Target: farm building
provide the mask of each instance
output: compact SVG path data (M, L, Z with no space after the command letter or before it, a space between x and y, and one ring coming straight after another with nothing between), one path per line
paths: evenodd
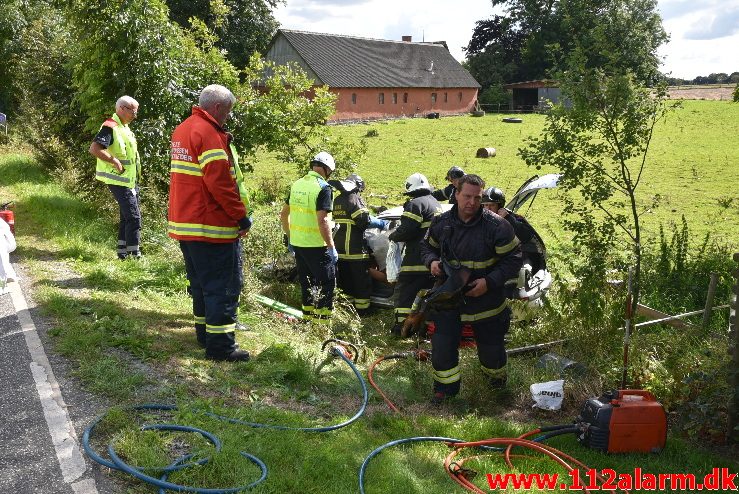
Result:
M550 101L554 104L559 103L561 98L561 92L555 81L549 80L535 80L531 81L513 83L504 85L504 89L512 91L512 96L511 109L521 111L534 111L546 104L545 101Z
M294 62L300 65L318 86L326 84L337 97L336 113L330 119L334 121L420 116L436 113L443 115L466 113L474 108L480 86L450 53L444 43L415 43L405 35L402 41L382 40L280 29L269 45L266 58L279 64Z

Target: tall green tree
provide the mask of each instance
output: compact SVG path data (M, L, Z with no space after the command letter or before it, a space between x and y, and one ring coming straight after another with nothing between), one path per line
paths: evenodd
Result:
M657 49L667 39L654 0L620 0L596 2L585 0L561 0L560 5L562 24L572 32L571 37L553 48L556 64L553 72L568 103L555 106L547 116L545 128L541 136L529 140L527 148L520 150L522 158L531 166L551 166L562 172L561 186L576 193L565 198L566 227L573 232L576 252L594 254L589 272L580 273L595 279L591 286L598 289L604 282L612 245L628 246L629 265L633 267L633 290L630 305L635 308L639 301L642 248L641 217L648 205L638 197L648 162L649 148L655 126L672 107L666 103L666 84L654 82L661 79Z
M226 51L226 56L236 68L245 68L254 52L264 53L279 25L272 13L278 4L285 3L280 0L166 0L170 10L170 18L185 28L191 28L193 18L199 18L214 32L218 39L216 46Z
M477 22L473 35L466 49L468 66L472 74L485 89L491 86L526 80L553 78L574 50L578 50L591 68L608 65L630 69L638 79L650 83L657 80L653 67L659 66L655 49L667 40L654 0L507 0L492 0L492 6L502 8L506 14ZM603 44L597 41L605 36L612 36L612 42L605 53L599 51Z
M87 150L83 143L89 140L106 116L112 114L114 101L120 96L128 93L140 102L140 114L134 126L148 173L144 175L144 183L165 191L168 183L169 157L169 137L173 129L188 113L200 90L208 84L219 83L232 88L238 83L237 72L218 50L169 21L167 6L160 0L111 0L101 3L73 0L65 10L70 32L74 33L75 48L71 63L76 100L85 118L85 135L80 137L79 150ZM84 159L89 166L94 166L90 159Z

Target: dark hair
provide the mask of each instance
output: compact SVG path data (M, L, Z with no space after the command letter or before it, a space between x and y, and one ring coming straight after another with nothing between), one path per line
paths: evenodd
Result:
M457 190L461 190L464 184L466 183L484 188L485 184L484 180L479 176L475 174L467 174L459 179Z

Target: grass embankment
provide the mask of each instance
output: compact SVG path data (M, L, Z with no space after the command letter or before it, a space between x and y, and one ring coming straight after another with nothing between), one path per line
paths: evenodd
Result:
M155 401L177 403L181 408L170 421L201 427L220 436L225 448L209 465L174 474L171 480L215 488L249 483L258 472L237 454L243 449L260 457L270 468L269 480L253 492L357 492L357 470L367 453L387 441L410 436L433 435L472 439L518 435L540 424L567 423L575 417L583 396L567 391L565 411L557 413L531 412L526 396L529 383L560 377L555 371L534 368L535 357L512 359L508 392L490 392L480 377L474 352L463 350L463 391L460 398L437 409L427 404L430 385L429 363L406 362L381 364L376 379L404 410L399 416L392 413L372 391L368 413L353 425L335 432L316 434L264 430L232 425L202 415L203 408L251 421L302 426L334 424L351 417L360 405L360 391L350 370L336 362L315 373L323 357L319 343L328 336L340 336L362 344L366 354L361 370L380 355L412 347L412 343L389 341L384 334L391 318L385 313L361 322L341 305L333 332L287 323L249 300L248 294L258 289L289 302L297 300L296 288L259 281L254 274L267 253L280 250L274 208L263 207L247 243L247 286L241 314L252 330L236 334L239 342L255 356L248 364L213 363L205 360L192 335L189 301L179 248L163 235L163 211L145 211L144 245L146 257L142 262L117 262L113 256L116 214L92 209L61 189L57 181L45 175L27 155L5 153L0 159L0 197L16 200L19 256L32 272L35 298L54 321L55 348L77 363L78 376L93 390L120 406ZM510 191L532 173L514 158L515 146L499 144L506 139L517 141L529 130L528 124L503 126L495 116L476 119L421 120L336 128L334 132L362 135L370 128L378 128L379 137L370 139L368 162L360 170L375 194L398 188L407 174L420 169L438 183L451 163L488 177L499 172L499 183ZM367 471L367 492L449 492L457 490L443 471L442 460L449 450L438 444L385 450ZM737 469L736 463L672 437L662 454L605 456L581 447L571 436L553 439L550 443L592 466L629 474L636 466L653 473L674 472L708 473L713 466ZM119 412L100 427L100 438L115 438L117 446L135 465L167 464L163 456L187 443L199 448L203 445L189 436L166 440L159 434L136 431L143 418ZM726 210L697 211L695 201L716 204L716 198L733 191L699 168L696 173L715 186L705 197L669 197L686 210L691 223ZM535 457L514 460L520 472L565 472ZM593 369L583 377L568 379L580 391L600 392L599 369ZM508 471L499 457L467 463L481 473ZM534 209L547 211L550 222L556 223L556 202L542 197ZM475 148L497 146L499 155L491 160L474 160ZM514 343L527 342L525 327L514 331ZM736 163L737 150L726 147L727 164ZM673 166L659 177L678 181ZM151 492L151 488L133 483L132 492ZM393 148L392 130L405 141ZM475 481L484 488L483 475ZM684 132L694 132L687 123Z

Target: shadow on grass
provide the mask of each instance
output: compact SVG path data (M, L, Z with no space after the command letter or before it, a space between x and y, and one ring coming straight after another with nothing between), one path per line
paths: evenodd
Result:
M2 168L2 184L8 186L20 184L42 184L51 182L51 178L43 172L32 157L28 155L11 154L0 157L0 165ZM13 199L10 198L5 201Z

